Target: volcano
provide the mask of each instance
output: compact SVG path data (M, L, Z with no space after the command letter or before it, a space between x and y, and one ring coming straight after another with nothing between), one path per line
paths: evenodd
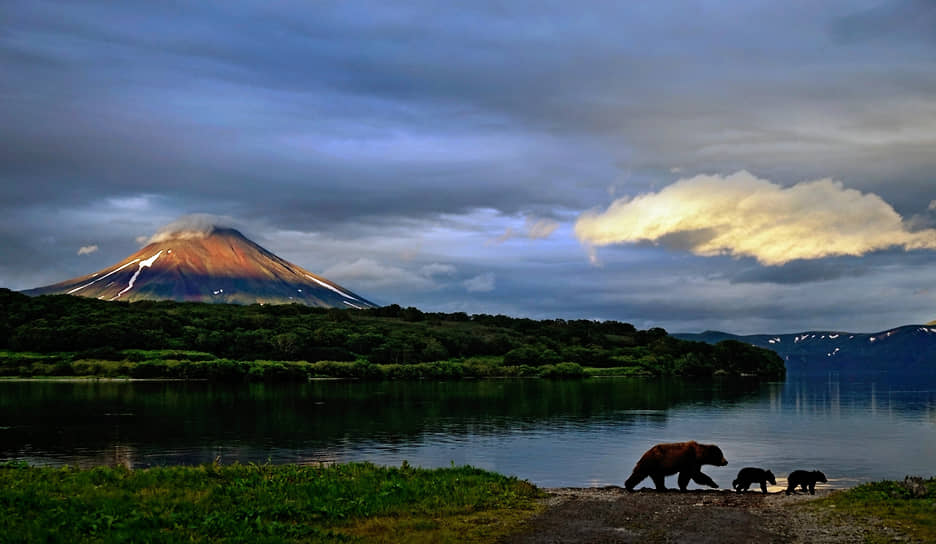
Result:
M29 295L68 294L113 301L165 300L247 304L284 304L295 303L319 307L362 309L376 307L372 302L335 283L282 259L230 228L212 227L202 232L181 232L156 235L139 251L114 265L92 274L23 292Z

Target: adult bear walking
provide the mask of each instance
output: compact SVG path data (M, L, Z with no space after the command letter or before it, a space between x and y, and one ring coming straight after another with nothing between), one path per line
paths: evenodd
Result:
M664 478L679 472L678 483L680 490L685 491L690 479L701 485L705 485L715 488L719 487L711 478L701 472L701 465L708 464L718 466L726 466L727 462L719 446L713 445L699 444L694 441L676 443L658 444L646 451L637 463L632 474L625 482L625 488L629 491L633 491L637 484L649 476L653 481L657 490L662 491L666 490Z

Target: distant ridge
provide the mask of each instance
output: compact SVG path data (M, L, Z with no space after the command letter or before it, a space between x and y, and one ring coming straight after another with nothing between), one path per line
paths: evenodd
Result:
M198 231L185 231L162 233L154 236L151 243L118 263L94 273L55 284L24 291L27 295L68 294L111 301L167 300L249 304L284 304L295 303L319 307L363 309L377 306L373 303L346 288L282 259L248 239L235 229L214 226Z
M783 358L790 376L799 375L821 375L836 373L857 375L883 373L894 375L909 375L936 374L936 325L909 325L875 333L852 333L840 331L819 330L790 334L768 335L738 335L717 331L708 331L696 334L672 334L678 339L716 343L723 340L735 340L772 350Z

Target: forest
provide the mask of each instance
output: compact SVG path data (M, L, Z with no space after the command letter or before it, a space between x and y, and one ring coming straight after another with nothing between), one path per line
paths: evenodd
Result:
M296 305L233 305L164 301L112 302L67 295L30 297L8 289L0 289L0 376L82 375L208 379L294 379L325 377L376 379L397 378L516 376L568 377L596 375L677 375L695 377L719 375L781 377L786 373L783 361L771 351L729 339L714 345L677 339L661 328L638 330L628 322L521 318L500 315L424 312L416 308L394 305L364 310L325 309Z

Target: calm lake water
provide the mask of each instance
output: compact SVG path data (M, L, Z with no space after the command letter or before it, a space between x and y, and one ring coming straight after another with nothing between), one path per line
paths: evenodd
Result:
M304 463L362 460L388 465L409 464L426 467L469 464L530 480L541 486L622 485L640 455L654 443L690 440L719 444L730 464L726 467L707 467L704 471L725 488L744 465L771 468L779 477L797 469L822 469L835 487L877 479L936 474L936 383L933 379L893 381L882 378L793 378L784 382L764 383L737 381L692 382L667 379L594 379L579 381L516 380L366 383L319 381L304 385L227 385L175 382L0 382L0 459L47 465L71 464L81 466L123 464L136 467L209 462L219 457L222 463L245 462ZM666 485L676 487L675 476Z

